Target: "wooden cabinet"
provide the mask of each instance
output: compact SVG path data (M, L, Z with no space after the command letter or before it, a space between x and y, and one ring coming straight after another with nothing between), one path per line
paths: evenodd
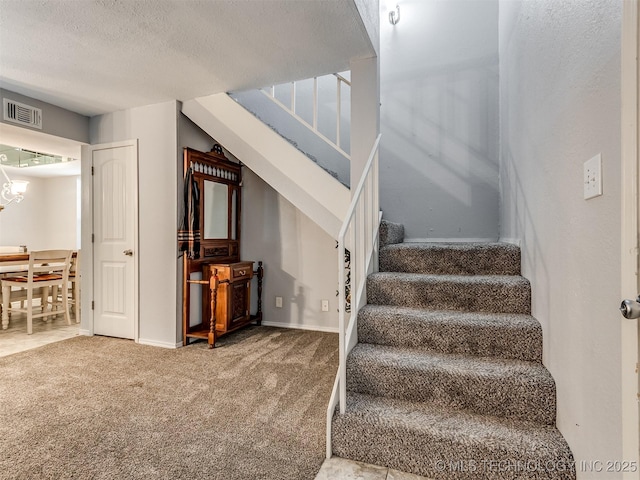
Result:
M216 333L220 335L237 329L251 322L250 308L251 288L251 280L253 276L253 262L244 261L235 263L221 264L205 264L204 269L204 278L209 278L217 272L219 284L217 290L215 324ZM204 297L205 311L210 314L211 302L210 291Z

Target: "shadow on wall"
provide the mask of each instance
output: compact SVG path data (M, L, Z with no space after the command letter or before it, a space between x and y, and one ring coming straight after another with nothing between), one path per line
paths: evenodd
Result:
M337 282L337 253L334 240L283 197L246 167L243 171L243 204L242 257L251 260L263 260L265 269L263 296L264 321L285 326L329 330L337 328L337 316L333 307ZM322 298L330 301L330 312L322 312L320 308ZM276 308L276 297L282 297L282 308ZM254 294L251 308L256 308Z
M291 239L282 239L281 215L278 195L250 170L246 166L243 170L243 182L242 237L241 250L242 258L257 261L262 259L265 273L262 296L263 320L268 323L290 323L294 304L297 305L299 322L302 322L304 311L304 288L300 287L302 297L297 301L295 277L285 270L284 265L287 260L298 256L297 243ZM251 312L257 311L257 295L252 295L251 304ZM275 302L276 297L282 297L282 308L276 307ZM252 291L257 293L257 279L253 278ZM287 245L285 250L281 244L286 241Z
M298 285L298 289L296 294L292 297L291 301L296 307L297 313L297 317L294 323L302 324L304 323L306 303L305 298L305 289L302 285Z
M452 65L414 71L411 79L385 82L382 89L381 126L383 137L381 149L381 205L387 219L405 224L407 238L470 238L497 239L499 198L498 185L498 59L490 56Z

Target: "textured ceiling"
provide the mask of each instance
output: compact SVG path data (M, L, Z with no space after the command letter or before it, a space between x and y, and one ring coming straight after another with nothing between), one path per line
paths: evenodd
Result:
M353 0L0 0L0 87L8 89L88 116L175 99L184 100L219 92L252 88L348 69L350 59L372 56L374 52Z

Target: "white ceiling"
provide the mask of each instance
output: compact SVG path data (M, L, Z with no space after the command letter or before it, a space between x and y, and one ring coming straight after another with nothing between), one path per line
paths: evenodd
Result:
M184 100L219 92L252 88L349 69L349 60L375 55L353 0L0 0L0 87L90 116L175 99Z

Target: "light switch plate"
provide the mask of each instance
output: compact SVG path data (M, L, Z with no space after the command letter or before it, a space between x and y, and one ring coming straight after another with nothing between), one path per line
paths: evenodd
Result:
M602 181L602 168L601 153L584 162L584 199L587 200L599 196L603 194Z
M275 299L275 304L276 308L282 308L283 304L283 298L279 296L276 296Z

